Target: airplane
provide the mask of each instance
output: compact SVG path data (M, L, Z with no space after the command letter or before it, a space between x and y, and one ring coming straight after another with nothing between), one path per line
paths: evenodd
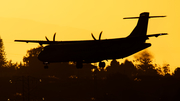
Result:
M138 19L137 25L135 27L129 36L123 38L105 39L101 39L102 31L101 31L98 39L94 37L95 36L91 33L93 40L89 40L71 41L55 41L56 32L53 37L53 41L50 41L45 35L46 41L30 40L15 40L15 42L26 42L26 43L30 42L35 43L39 43L40 45L47 44L49 45L45 46L38 56L38 59L44 63L45 64L44 68L47 69L49 63L60 62L72 62L76 63L76 67L78 68L82 68L83 67L83 63L92 63L99 62L99 67L100 67L104 68L106 65L104 61L103 63L103 60L114 59L120 59L131 55L142 50L151 46L151 43L146 43L146 40L150 37L157 37L163 35L167 35L167 33L162 33L147 35L147 31L148 23L149 18L166 17L167 16L149 16L149 12L142 12L139 17L127 17L123 19Z

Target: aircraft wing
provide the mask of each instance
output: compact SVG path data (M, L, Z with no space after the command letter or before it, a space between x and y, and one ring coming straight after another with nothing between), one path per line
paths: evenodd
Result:
M23 42L30 43L28 42L35 43L39 43L40 45L45 44L49 44L58 43L58 41L46 41L34 40L13 40L16 42Z
M39 43L40 45L45 44L64 44L73 43L86 42L96 42L93 40L87 40L73 41L51 41L47 40L49 41L34 40L13 40L16 42L23 42L30 43L28 42L35 43ZM157 34L152 34L144 36L147 38L150 37L154 37L152 36L157 37L163 35L167 35L167 33L161 33ZM110 41L113 40L119 40L120 39L124 40L127 38L119 38L115 39L105 39ZM142 38L140 37L129 37L132 38ZM104 41L103 39L102 41Z
M40 45L45 44L62 44L75 43L82 42L86 42L95 41L93 40L88 40L74 41L48 41L34 40L13 40L16 42L23 42L30 43L28 42L33 43L39 43Z

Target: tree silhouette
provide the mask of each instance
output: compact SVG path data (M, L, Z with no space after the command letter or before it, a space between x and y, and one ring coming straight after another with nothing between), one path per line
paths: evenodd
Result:
M171 65L167 64L164 64L164 66L162 68L165 76L170 75L170 67L169 66Z
M7 68L5 67L7 67L7 63L5 55L4 46L3 41L0 36L0 76L5 77L3 76L8 76L9 75L8 71L9 73L9 69Z
M142 75L155 76L159 75L159 71L158 73L159 70L155 67L157 66L153 64L152 61L153 56L146 50L147 51L144 51L134 56L136 60L135 59L137 70L138 68L138 75Z
M27 52L26 56L23 57L23 61L27 67L28 66L30 65L30 60L35 59L37 59L38 56L41 51L42 51L43 47L39 46L37 48L33 48L27 51Z
M0 37L0 67L5 67L6 63L7 63L5 55L4 46L3 41Z
M173 76L177 78L180 78L180 67L176 68L174 71Z
M128 76L129 78L133 79L137 76L137 72L138 72L136 67L133 63L132 61L126 60L125 61L123 64L121 64L122 69L123 67L124 74Z
M107 66L106 69L109 74L111 74L116 73L121 71L120 64L116 59L113 59L110 64L110 66Z
M125 76L130 77L128 78L133 80L136 76L137 74L137 69L134 65L133 62L126 59L123 63L120 64L117 60L116 61L115 59L111 61L110 66L107 67L107 71L108 73L106 74L110 74L119 73L123 75L127 75Z

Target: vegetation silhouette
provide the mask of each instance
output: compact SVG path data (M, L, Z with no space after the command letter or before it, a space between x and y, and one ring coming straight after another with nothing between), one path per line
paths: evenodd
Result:
M8 99L22 100L23 96L22 88L22 81L16 81L15 76L21 78L23 75L26 79L28 76L37 78L42 80L39 86L36 87L35 92L32 92L38 100L43 98L48 101L57 101L62 100L67 101L71 100L78 101L93 101L91 100L100 101L117 101L121 100L126 101L137 100L142 101L146 100L167 101L175 101L179 99L180 89L179 85L180 83L180 68L176 68L176 70L170 75L170 64L165 64L161 67L154 63L153 62L153 56L147 51L143 51L133 57L136 59L132 61L126 59L125 61L121 63L116 60L115 59L111 61L110 66L108 66L104 69L97 68L97 67L91 64L84 64L84 68L80 69L77 69L75 64L71 62L59 63L55 63L49 64L49 69L44 69L42 62L37 59L38 54L43 48L40 46L31 49L27 51L27 54L23 58L23 63L12 63L12 61L6 61L2 38L0 44L1 48L0 59L2 61L0 65L0 81L1 79L0 88L0 100L4 101ZM29 100L34 99L30 95ZM28 82L27 78L25 82ZM32 84L28 85L31 86ZM24 85L26 87L28 86Z

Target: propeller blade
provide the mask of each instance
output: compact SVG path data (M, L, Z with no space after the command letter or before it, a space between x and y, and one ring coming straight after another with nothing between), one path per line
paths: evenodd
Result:
M54 32L53 41L55 41L56 32L55 34Z
M91 34L94 40L96 40L96 39L93 34L92 32Z
M46 40L49 41L49 40L45 35Z
M99 40L101 40L101 36L103 31L101 31L99 36Z

